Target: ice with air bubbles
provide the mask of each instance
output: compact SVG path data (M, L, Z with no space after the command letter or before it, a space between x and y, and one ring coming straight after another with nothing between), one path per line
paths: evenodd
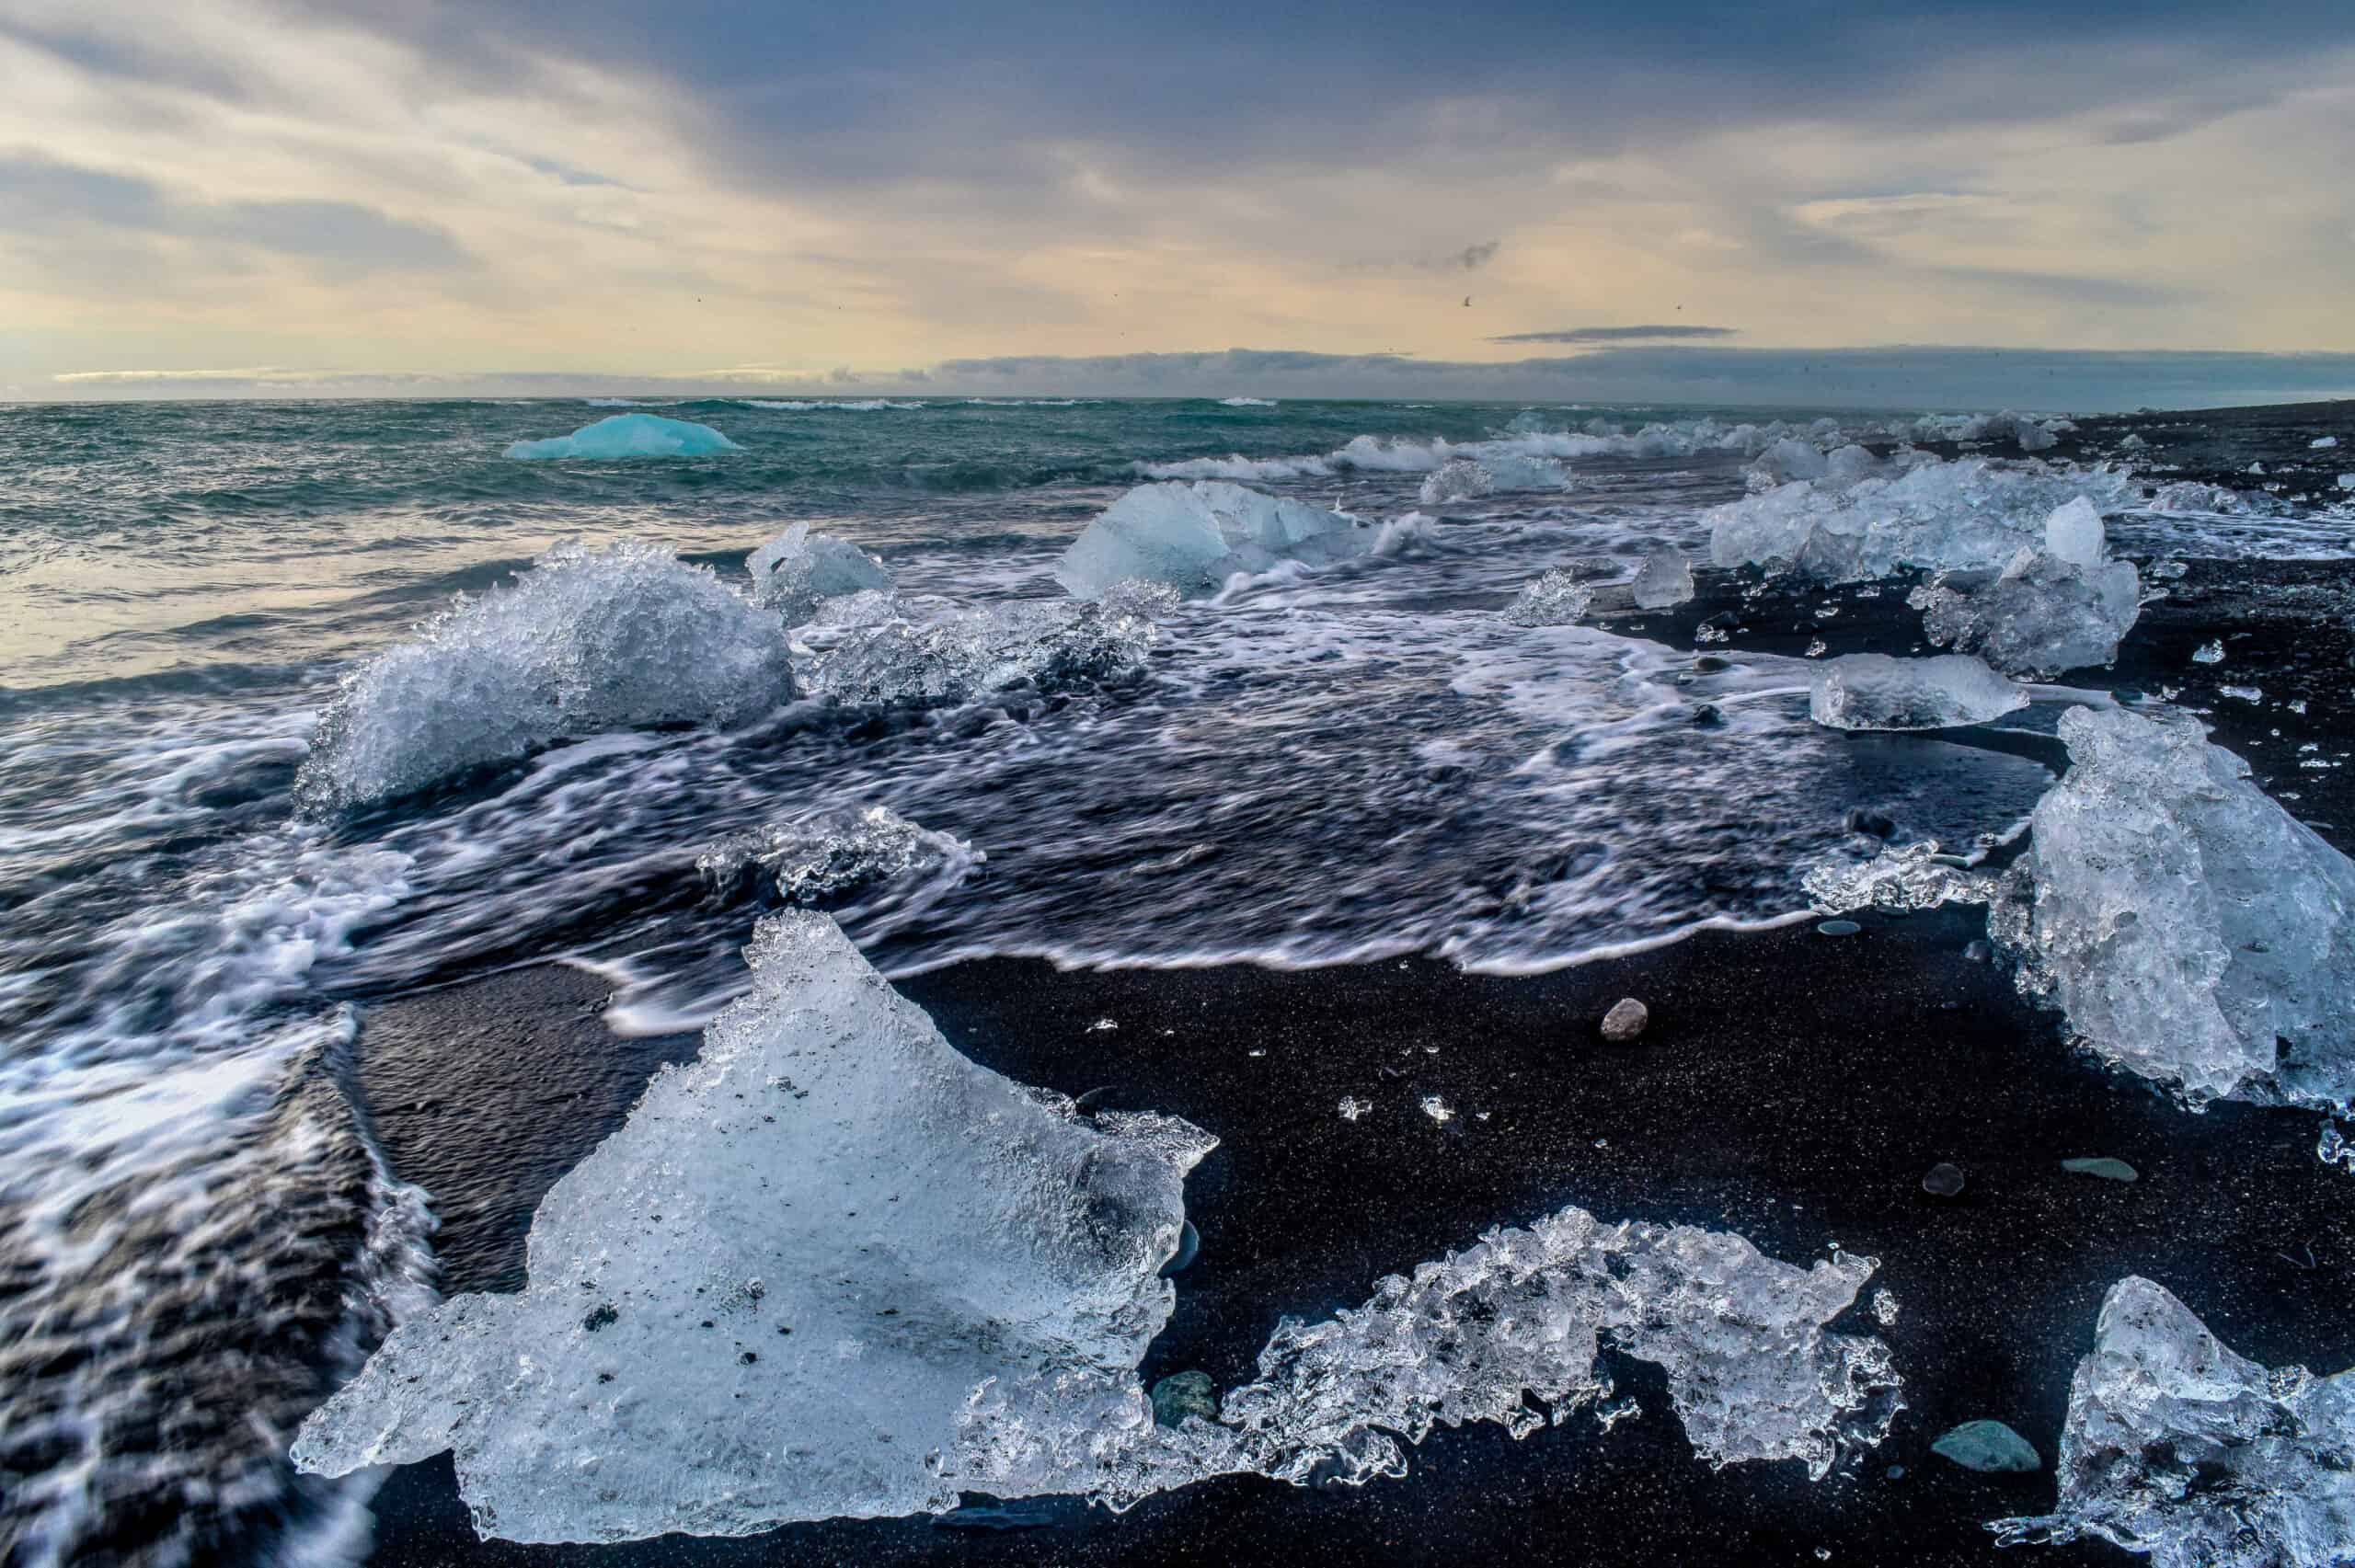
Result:
M2111 1288L2100 1309L2094 1346L2074 1375L2059 1454L2057 1506L2050 1516L2003 1518L1991 1526L2004 1543L2069 1542L2094 1536L2149 1559L2154 1568L2333 1568L2349 1562L2355 1530L2355 1373L2318 1377L2301 1365L2269 1369L2230 1350L2176 1296L2147 1278L2131 1276Z
M1592 590L1568 569L1551 568L1523 586L1503 611L1504 620L1515 625L1533 627L1570 624L1586 615L1593 597Z
M928 620L894 617L850 626L808 673L812 692L830 701L856 705L952 704L1018 690L1042 692L1127 682L1140 675L1160 632L1155 617L1172 607L1149 586L1126 580L1109 587L1097 601L1019 601L963 610Z
M1081 1116L1067 1098L1026 1088L959 1056L921 1011L896 995L825 916L795 910L764 921L747 952L753 989L710 1024L696 1059L658 1074L625 1125L551 1189L534 1218L523 1292L455 1297L392 1333L357 1378L306 1421L293 1448L298 1466L327 1475L454 1452L459 1485L481 1534L527 1541L615 1541L666 1532L741 1535L789 1520L909 1514L954 1506L957 1488L939 1465L970 1395L993 1380L1130 1373L1171 1311L1173 1287L1158 1274L1181 1238L1183 1177L1215 1141L1181 1120L1137 1112Z
M818 904L875 883L914 875L959 874L986 858L965 841L915 824L882 805L853 809L818 809L722 838L698 856L695 867L715 888L728 891L761 876L772 881L780 898L793 904Z
M297 799L314 811L360 807L399 796L469 768L512 760L557 741L620 729L685 721L732 722L789 699L794 691L787 639L776 618L738 595L707 568L687 565L654 545L626 540L603 550L559 544L509 584L456 605L419 628L418 635L350 671L324 713L295 785Z
M2111 1063L2176 1087L2195 1105L2218 1097L2333 1108L2355 1093L2355 865L2258 788L2240 757L2211 743L2191 715L2074 707L2059 719L2071 767L2034 808L2031 849L2016 866L1991 917L1991 935L2020 956L2023 990L2062 1009L2073 1032Z

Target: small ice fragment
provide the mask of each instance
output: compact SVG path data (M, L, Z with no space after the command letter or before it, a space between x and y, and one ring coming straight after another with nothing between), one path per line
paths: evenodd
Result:
M1816 723L1843 729L1919 730L1984 723L2028 704L2028 693L1981 660L1962 654L1917 658L1898 658L1878 654L1844 655L1817 667L1810 681L1810 716Z
M1632 585L1633 601L1640 608L1648 610L1665 609L1690 601L1697 591L1690 562L1680 551L1665 550L1649 556L1637 573Z
M2148 576L2156 580L2177 580L2188 573L2188 567L2182 560L2169 558L2157 561L2152 564L2148 569Z
M1086 1033L1107 1033L1116 1031L1119 1027L1118 1022L1109 1017L1100 1017L1088 1025Z
M2194 662L2204 664L2216 664L2223 661L2225 655L2221 637L2203 645L2195 650L2191 657Z
M1982 1472L2032 1472L2041 1469L2041 1458L2033 1446L2005 1423L1982 1418L1965 1423L1944 1434L1932 1444L1932 1451L1968 1470Z
M1932 1166L1922 1179L1922 1187L1926 1193L1942 1197L1952 1197L1959 1195L1965 1187L1965 1173L1954 1163L1942 1162Z
M2338 446L2338 439L2334 435L2326 435L2311 440L2309 443L2310 450L2325 450L2333 449Z
M513 442L504 451L507 458L523 460L578 459L604 460L708 455L740 449L738 444L710 426L643 413L611 416L580 428L567 436Z
M2251 704L2260 704L2263 699L2262 689L2254 686L2224 685L2220 687L2220 694L2224 697Z
M817 906L873 884L920 873L945 885L959 880L986 858L968 842L913 823L880 805L855 810L828 809L804 813L722 839L699 854L695 867L717 890L730 892L757 873L768 873L785 901Z
M1820 934L1832 937L1845 937L1860 934L1862 928L1857 922L1843 919L1821 921L1816 928Z
M1948 903L1987 903L1994 897L1995 879L1984 874L1945 864L1935 840L1881 851L1872 861L1857 864L1832 861L1810 869L1801 879L1812 909L1832 916L1868 908L1896 912L1912 912Z
M1372 1101L1355 1096L1343 1096L1338 1104L1338 1113L1343 1120L1354 1123L1374 1108Z
M1512 624L1531 627L1572 624L1586 614L1593 593L1565 568L1551 568L1523 587L1503 612L1504 619Z
M1727 632L1718 626L1704 622L1694 629L1694 638L1697 645L1722 643L1729 640Z
M2121 1183L2134 1183L2140 1178L2134 1167L2122 1161L2107 1157L2077 1157L2062 1160L2061 1164L2064 1172L2092 1176L2099 1179Z
M1876 1321L1885 1327L1894 1325L1900 1317L1900 1305L1894 1294L1885 1288L1876 1289L1871 1299L1871 1309Z
M1442 1125L1453 1118L1455 1112L1437 1094L1424 1096L1420 1102L1420 1110L1436 1123Z

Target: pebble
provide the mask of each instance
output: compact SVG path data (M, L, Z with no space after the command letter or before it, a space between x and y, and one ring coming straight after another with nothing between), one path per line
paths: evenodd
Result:
M1844 814L1842 830L1846 832L1859 832L1885 840L1892 837L1897 828L1891 817L1860 807L1852 807Z
M1634 1041L1643 1034L1648 1022L1648 1010L1642 1001L1633 998L1624 998L1610 1008L1601 1023L1601 1034L1606 1041L1621 1044Z
M1964 1173L1959 1167L1949 1162L1942 1162L1931 1167L1922 1179L1923 1189L1931 1195L1945 1197L1952 1197L1960 1194L1965 1185Z
M1843 919L1833 919L1820 922L1816 929L1821 934L1835 937L1852 936L1860 933L1862 928L1857 922Z
M1933 1442L1932 1451L1967 1469L1982 1472L2031 1472L2041 1469L2041 1459L2037 1449L2015 1430L2000 1421L1982 1419L1959 1425Z
M1721 710L1716 704L1703 704L1694 709L1691 721L1694 726L1704 727L1718 727L1724 725L1725 719Z
M1197 1369L1174 1373L1158 1380L1149 1392L1155 1422L1168 1427L1179 1426L1188 1415L1199 1415L1207 1421L1215 1422L1219 1412L1212 1381L1207 1374Z
M2140 1179L2136 1169L2123 1161L2107 1157L2067 1158L2060 1162L2064 1172L2092 1176L2114 1182L2131 1183Z

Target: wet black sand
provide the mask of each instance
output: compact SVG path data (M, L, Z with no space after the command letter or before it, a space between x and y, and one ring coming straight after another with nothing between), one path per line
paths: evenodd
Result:
M1412 1454L1410 1476L1352 1492L1232 1478L1155 1499L1118 1518L1064 1500L1018 1505L1026 1529L951 1528L929 1520L821 1523L732 1541L671 1538L615 1548L526 1548L474 1539L446 1458L395 1473L377 1500L377 1564L1356 1562L1987 1563L1996 1551L1982 1521L2051 1507L2051 1476L1973 1476L1928 1453L1936 1434L1977 1416L2009 1421L2051 1459L2074 1369L2108 1286L2136 1272L2166 1285L2243 1355L2333 1371L2355 1362L2355 1180L2315 1161L2317 1116L2225 1104L2200 1116L2071 1050L2056 1017L2026 1007L2001 968L1965 958L1980 910L1862 919L1863 934L1710 933L1655 953L1526 979L1472 977L1425 960L1287 974L1253 968L1062 973L1035 961L971 962L903 983L962 1051L1018 1080L1185 1116L1223 1139L1188 1185L1203 1245L1144 1376L1200 1367L1223 1388L1241 1379L1280 1314L1319 1316L1364 1299L1377 1277L1560 1206L1738 1230L1775 1255L1805 1262L1832 1244L1877 1256L1901 1311L1893 1328L1849 1320L1889 1339L1907 1386L1891 1438L1857 1466L1814 1485L1792 1464L1711 1470L1693 1458L1648 1368L1617 1368L1647 1413L1602 1436L1584 1416L1516 1444L1493 1426L1440 1433ZM694 1036L618 1042L600 1025L601 984L550 967L372 1005L358 1052L358 1090L398 1173L435 1192L446 1290L517 1288L530 1211L546 1187L620 1122L649 1070L695 1051ZM2355 844L2349 769L2298 771L2299 744L2355 750L2355 566L2198 562L2138 624L2115 670L2078 672L2075 684L2177 693L2337 845ZM1919 631L1901 589L1746 593L1742 578L1705 573L1703 598L1670 615L1597 610L1625 628L1685 646L1705 619L1730 634L1709 652L1905 651ZM1603 1046L1594 1021L1622 994L1645 1000L1654 1022L1637 1046ZM2128 1185L2062 1173L2060 1160L2084 1154L2125 1159L2142 1177ZM1930 1197L1919 1179L1940 1160L1967 1172L1959 1198ZM2096 1542L2025 1556L2056 1563L2130 1561ZM2058 761L2058 746L2031 735L1981 738ZM2227 637L2226 664L2197 665L2191 649ZM2219 696L2223 684L2262 686L2261 706ZM1344 1094L1374 1102L1355 1124L1337 1115ZM1442 1126L1418 1107L1431 1093L1456 1113Z

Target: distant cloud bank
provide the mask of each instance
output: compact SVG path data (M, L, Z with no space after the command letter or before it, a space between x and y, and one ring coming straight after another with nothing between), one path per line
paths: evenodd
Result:
M1740 329L1710 326L1642 325L1620 326L1592 326L1527 332L1492 337L1486 341L1500 344L1545 343L1564 344L1595 344L1638 340L1715 339L1737 336Z
M757 366L648 374L519 371L455 374L290 369L75 371L29 389L53 398L660 395L730 395L811 387L923 395L1277 396L1298 398L1443 399L1833 409L1973 409L2008 406L2055 412L2208 406L2355 396L2355 354L2017 349L1931 346L1816 349L1661 343L1598 347L1587 352L1487 362L1432 360L1395 353L1352 354L1254 349L1091 356L1026 355L953 360L907 370L800 372Z

